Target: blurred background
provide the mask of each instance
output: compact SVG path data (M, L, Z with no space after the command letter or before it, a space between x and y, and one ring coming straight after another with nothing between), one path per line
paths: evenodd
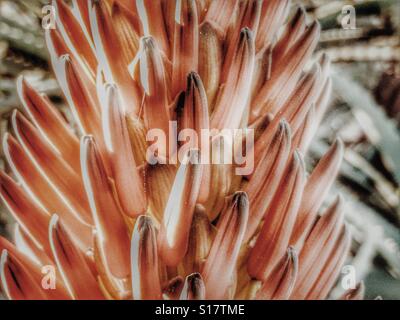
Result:
M327 53L333 62L332 75L334 90L330 108L308 155L310 169L326 151L331 142L339 135L346 144L345 160L338 180L331 193L332 198L340 192L347 201L346 214L354 238L351 258L348 263L355 267L357 279L365 282L367 299L400 299L400 108L400 0L291 0L295 3L303 5L311 18L319 19L323 30L319 50ZM19 107L15 84L16 77L22 72L37 89L49 95L61 110L65 109L58 86L52 75L41 26L42 8L48 1L42 0L0 0L0 131L1 137L7 129L11 110ZM356 29L346 29L342 27L342 8L347 5L354 5ZM12 234L12 224L4 207L0 209L0 234ZM339 295L342 289L339 284L332 297ZM0 159L0 165L5 166L4 161Z

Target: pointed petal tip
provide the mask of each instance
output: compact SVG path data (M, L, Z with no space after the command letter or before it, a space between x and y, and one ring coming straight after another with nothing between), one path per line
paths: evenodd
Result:
M64 54L59 57L59 60L64 66L70 64L72 62L72 58L71 58L70 54Z
M0 281L1 287L8 298L10 298L10 295L7 288L7 283L6 278L4 272L5 268L8 258L8 253L7 249L3 249L1 252L0 261Z
M8 184L11 179L3 170L0 170L0 187L4 187L3 186Z
M241 30L241 35L242 37L246 37L248 39L252 39L254 37L254 33L253 32L250 28L246 27L242 29Z
M289 23L290 23L290 28L295 28L295 27L300 25L304 25L306 20L306 10L302 4L296 4L295 7L295 12L293 16L293 17Z
M337 158L339 163L343 160L345 149L345 145L343 141L340 137L337 137L331 146L330 151L327 152L330 153L334 155L336 155Z
M18 109L14 109L13 111L12 109L11 118L11 122L13 125L13 126L15 130L15 126L18 120L20 120L21 115L20 114L19 110Z
M200 33L203 35L215 34L216 32L214 25L210 22L206 20L200 25Z
M10 165L11 165L10 162L11 158L10 156L9 147L10 139L12 139L11 133L7 132L3 134L2 145L3 151L5 154L6 158Z
M346 202L345 199L342 194L338 194L335 198L334 202L333 207L337 208L337 210L343 211L344 207Z
M310 76L315 77L319 77L321 73L321 65L319 63L315 62L311 67L310 71L309 72Z
M295 6L296 10L296 14L306 14L306 10L303 4L296 4Z
M59 220L59 218L58 214L53 214L51 217L49 224L49 228L50 232L51 230L56 228L58 224Z
M278 131L283 133L287 138L291 137L292 133L291 127L288 121L284 118L282 119L281 119L279 123L279 127Z
M254 55L255 47L255 40L254 33L250 28L246 27L242 29L241 30L240 35L239 48L243 42L245 45L250 47L251 51L253 52L252 55Z
M205 298L205 286L202 277L199 273L193 273L186 277L183 290L182 290L180 298L182 300L204 300Z
M313 40L312 43L319 40L320 35L321 31L321 25L318 20L314 20L308 27L308 28L304 35L303 39L307 39L309 37L310 40Z
M18 76L16 82L16 86L19 97L22 99L24 90L26 88L27 82L26 77L22 74Z
M191 164L197 166L201 165L200 164L201 158L200 150L197 148L191 148L187 153L185 156L185 157L182 162L184 165Z
M358 283L355 289L351 289L344 293L340 300L363 300L365 295L365 285L363 281L359 282L361 283Z
M154 50L154 49L156 46L156 42L154 38L150 35L146 35L148 36L143 36L140 40L144 50Z
M135 299L159 299L161 295L161 290L158 269L159 271L158 262L157 246L156 235L156 231L151 218L149 216L141 215L137 220L134 229L131 241L131 257L132 291Z
M314 20L310 25L310 27L309 25L310 30L318 32L320 32L321 28L321 25L319 21L318 20Z
M91 135L83 135L80 142L81 146L86 146L95 142L94 137Z
M296 149L294 152L293 157L294 157L294 161L293 163L295 167L300 166L303 171L307 170L306 169L305 161L304 160L304 156L300 150Z
M8 256L8 252L7 249L3 249L1 253L0 262L0 267L1 265L0 269L3 269L3 267L6 261Z
M247 193L243 191L238 191L234 194L233 199L233 201L232 202L238 206L241 210L248 210L249 208L249 199Z
M193 83L197 88L198 86L198 85L201 81L200 75L197 72L193 71L192 71L188 74L187 79L187 83L188 83L187 87L190 88Z
M198 291L199 288L200 290L200 287L204 287L203 279L200 273L196 272L191 274L186 277L186 282L190 287L194 289L194 291Z
M94 139L93 136L89 135L83 135L80 140L80 154L81 168L85 168L86 166L86 160L88 152L89 147L94 143Z
M319 59L318 60L319 64L322 66L330 66L331 64L331 60L329 56L326 52L322 52L322 53Z
M297 259L298 255L298 250L293 246L289 246L287 252L288 257L292 260L293 260Z
M337 147L339 151L340 150L342 153L344 150L344 144L343 140L339 137L338 136L335 140L333 145L334 145L336 149Z

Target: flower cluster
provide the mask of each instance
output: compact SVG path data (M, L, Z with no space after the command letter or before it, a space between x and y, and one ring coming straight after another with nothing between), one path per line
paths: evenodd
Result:
M303 157L310 145L327 107L331 90L329 75L329 59L323 55L313 65L309 64L319 39L320 28L317 22L307 24L305 11L299 7L288 21L291 0L72 0L72 8L61 0L53 1L56 14L56 28L46 30L46 39L54 72L73 116L73 122L67 122L47 97L39 93L21 77L16 85L25 112L15 111L11 120L12 132L4 137L3 149L9 165L9 173L0 172L1 198L17 222L14 244L0 237L1 262L0 275L3 292L12 299L325 299L335 283L348 253L351 237L345 224L341 197L321 212L323 202L336 177L343 155L343 144L337 140L310 174L306 173ZM174 164L149 164L146 160L147 132L156 129L168 134L170 121L176 121L179 130L190 129L200 134L201 130L254 129L254 169L243 176L236 175L237 164L191 161ZM43 288L41 270L42 266L54 266L57 275L55 288ZM229 148L220 136L208 137L209 147ZM198 140L197 152L187 152L190 159L206 151ZM157 154L167 159L175 155L166 148ZM359 290L345 295L351 298L360 297ZM234 144L244 143L242 138L236 137ZM174 141L178 149L183 147L179 141Z

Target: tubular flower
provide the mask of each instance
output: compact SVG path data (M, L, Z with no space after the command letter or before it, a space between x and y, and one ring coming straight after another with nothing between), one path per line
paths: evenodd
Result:
M46 30L46 39L54 72L73 116L73 122L67 122L48 98L38 92L23 78L18 79L17 88L24 111L15 111L11 119L12 131L4 136L3 148L10 170L0 172L0 196L16 222L14 245L4 238L0 239L0 275L2 292L11 299L325 299L333 287L348 254L351 238L343 217L343 201L339 199L321 212L324 200L338 172L343 154L343 143L338 139L308 176L303 160L328 104L331 87L328 58L324 56L306 69L317 44L320 31L318 23L307 24L304 10L300 7L289 20L290 0L72 0L72 7L61 0L55 0L56 28ZM252 153L253 170L243 175L235 174L244 164L198 161L212 148L211 160L219 157L214 152L231 147L221 136L204 138L202 130L253 129L254 143L247 151ZM193 140L189 147L176 134L188 128L209 142L208 148ZM153 156L149 136L155 129L165 133L165 141ZM361 298L362 292L359 286L356 291L347 293L345 299ZM235 135L234 146L245 142ZM184 154L183 160L174 162L178 154ZM155 155L164 162L153 163ZM170 127L177 122L175 133Z

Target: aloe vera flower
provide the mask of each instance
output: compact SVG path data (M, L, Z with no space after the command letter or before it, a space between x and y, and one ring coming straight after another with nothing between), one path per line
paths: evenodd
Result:
M3 148L10 170L0 172L1 198L16 222L14 243L0 237L1 262L0 273L2 291L9 299L326 299L335 285L350 248L351 236L345 224L341 197L326 207L324 201L337 175L343 157L343 143L338 139L309 175L303 160L327 108L331 91L329 58L324 55L313 62L313 55L319 39L320 28L317 22L307 23L304 9L297 8L292 16L290 0L73 0L71 6L62 0L52 1L56 14L56 28L46 30L46 39L53 69L72 115L73 121L67 121L47 97L38 92L23 78L18 79L17 87L24 112L15 111L10 119L12 131L3 138ZM254 171L244 177L235 174L236 164L205 164L198 161L188 161L176 164L149 164L147 133L153 129L160 129L173 139L169 132L170 121L177 121L179 129L191 129L199 133L204 129L253 129L255 141L251 151L254 155ZM49 288L44 285L43 267L53 267L55 271L55 287ZM361 286L345 295L344 299L361 298ZM211 140L211 145L221 149L229 147L218 137ZM160 151L159 156L169 159L174 154ZM192 160L199 153L188 153Z

